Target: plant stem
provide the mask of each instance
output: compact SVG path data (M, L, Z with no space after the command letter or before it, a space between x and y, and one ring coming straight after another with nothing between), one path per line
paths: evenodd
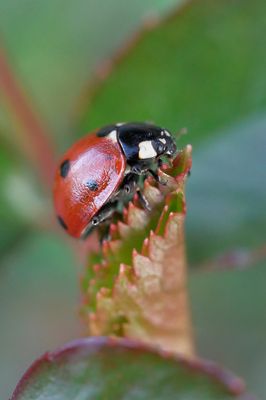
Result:
M26 153L27 157L33 161L38 172L44 184L50 188L53 177L55 162L53 149L49 139L49 135L41 120L39 118L23 89L17 80L8 62L4 49L0 47L0 91L3 93L10 110L18 121L22 129L18 129L18 132L21 136L22 147Z

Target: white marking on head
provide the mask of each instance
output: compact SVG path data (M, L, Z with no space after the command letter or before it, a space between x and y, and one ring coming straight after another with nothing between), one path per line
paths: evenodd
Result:
M125 122L119 122L121 123L117 123L116 126L119 127L125 124Z
M161 141L159 142L163 142L161 143L166 144L166 140L167 139L163 138L158 139Z
M172 135L166 130L164 130L164 134L169 137Z
M150 141L144 141L139 143L139 158L142 159L146 159L153 158L157 156L157 154L155 150L152 145L152 142Z
M108 139L109 138L114 142L116 143L117 141L117 132L116 130L112 130L108 135Z

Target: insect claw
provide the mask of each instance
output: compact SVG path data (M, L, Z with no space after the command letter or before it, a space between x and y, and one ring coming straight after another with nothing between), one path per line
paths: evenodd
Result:
M150 205L148 201L141 191L139 190L137 190L137 193L140 203L144 209L150 212L151 210L151 209Z

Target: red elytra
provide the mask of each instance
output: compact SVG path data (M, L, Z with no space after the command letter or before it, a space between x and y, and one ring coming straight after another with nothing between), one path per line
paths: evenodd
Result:
M60 166L56 172L54 188L54 202L57 215L61 223L70 235L76 237L80 237L93 217L106 202L115 192L123 180L126 167L126 160L118 142L108 137L98 137L93 133L83 138L74 144L64 155L61 160Z

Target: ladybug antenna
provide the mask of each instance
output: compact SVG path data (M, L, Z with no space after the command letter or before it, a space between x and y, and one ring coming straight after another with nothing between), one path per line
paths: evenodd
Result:
M188 129L185 127L181 128L178 132L177 130L176 137L178 139L182 136L186 135L188 133Z

